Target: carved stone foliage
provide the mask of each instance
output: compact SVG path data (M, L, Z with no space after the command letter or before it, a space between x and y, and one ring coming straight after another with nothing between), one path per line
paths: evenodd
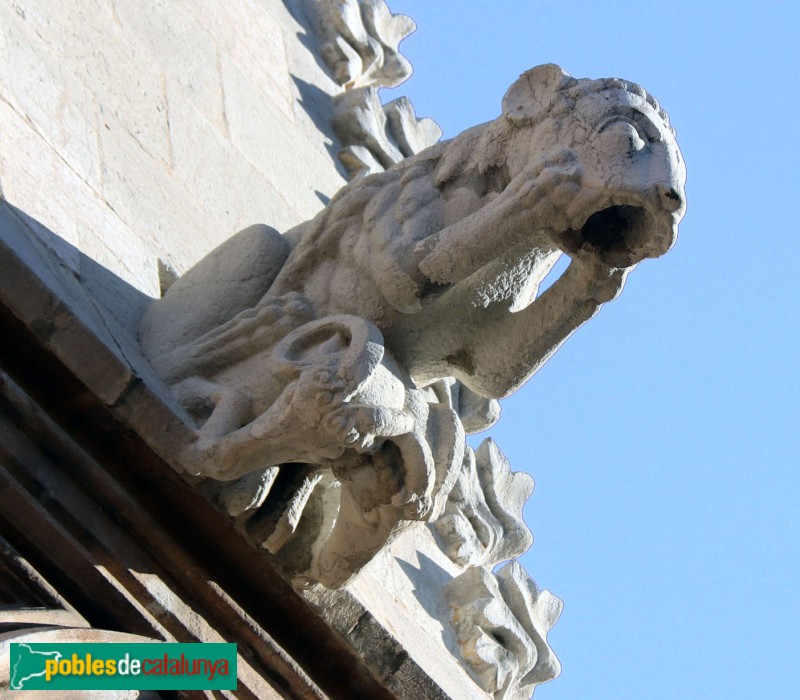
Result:
M518 557L531 546L533 538L523 519L521 510L533 491L533 478L522 472L511 472L509 463L492 439L486 439L475 452L466 447L464 462L455 485L450 494L444 513L433 525L444 552L456 563L462 566L482 566L490 569L497 564Z
M399 43L417 28L409 16L391 13L384 0L319 0L316 8L323 40L322 56L343 92L335 97L334 129L343 147L339 155L352 177L383 171L402 159L413 155L438 141L443 132L431 118L418 119L409 100L403 96L383 106L377 94L380 87L395 87L411 76L411 65L399 52Z
M513 474L494 443L486 442L473 454L464 444L464 434L484 429L499 417L496 400L518 389L583 322L619 293L629 270L643 258L660 256L672 245L683 210L684 166L665 113L641 87L618 80L576 80L552 64L529 70L507 91L501 117L344 187L318 216L283 235L263 225L241 231L180 278L147 312L141 331L142 349L196 426L195 440L181 450L176 462L189 473L232 483L225 487L205 486L249 535L279 558L291 574L339 587L412 521L434 521L443 548L460 568L479 567L487 574L493 565L518 555L531 542L520 513L532 485L527 477ZM572 259L565 272L542 294L537 290L562 252ZM515 678L527 678L536 664L520 658Z
M532 579L514 559L524 553L532 543L533 538L523 519L522 509L533 489L533 480L528 474L511 472L509 462L491 439L486 439L474 453L467 446L463 466L441 518L431 524L443 550L461 571L444 587L449 613L442 621L453 629L456 645L453 650L477 684L495 698L527 700L538 684L554 679L560 672L560 665L547 640L547 634L560 615L562 602L548 591L540 591ZM495 573L493 568L504 562L508 562Z
M369 174L383 171L404 158L409 157L436 143L443 133L438 125L430 118L417 118L411 102L404 96L382 106L375 87L353 88L335 97L334 129L343 146L338 155L350 172L351 179Z
M416 24L410 16L392 13L384 0L318 0L316 9L325 41L322 50L322 55L338 84L348 88L368 86L394 87L405 81L412 73L411 64L399 53L399 43L416 30Z
M498 700L528 700L537 685L553 679L560 674L560 664L547 642L547 634L559 618L563 603L548 591L538 589L535 583L517 562L509 562L495 574L482 567L469 568L447 586L447 594L452 610L451 620L466 667L479 686Z

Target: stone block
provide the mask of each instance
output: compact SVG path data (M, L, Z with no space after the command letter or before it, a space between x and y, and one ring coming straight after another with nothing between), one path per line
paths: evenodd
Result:
M269 181L243 158L242 154L232 149L230 145L178 90L169 88L170 124L173 148L174 172L183 185L196 199L205 211L222 224L228 235L252 223L266 223L283 232L303 219L275 190Z
M201 0L190 3L199 16L216 27L220 41L221 55L226 55L237 67L245 78L267 96L280 113L281 120L295 125L321 154L335 153L339 148L330 124L333 113L332 95L341 91L319 60L320 41L311 23L300 8L301 2L283 2L279 0L266 0L256 3L251 0L231 0L223 4L212 0Z
M115 213L30 126L23 118L4 102L0 102L0 180L5 199L52 232L39 229L41 239L53 252L76 272L80 271L79 250L96 259L104 266L127 282L148 294L154 294L158 291L155 258L136 238Z
M21 214L5 203L0 205L0 277L5 283L0 302L22 322L104 402L113 403L127 388L132 378L130 368L93 302L89 299L81 280L57 258L52 256Z
M0 78L2 92L5 98L33 127L88 185L99 191L99 164L97 130L97 100L86 87L73 77L70 71L53 57L49 46L31 30L26 21L7 4L0 7L0 63L6 68Z
M331 198L346 181L337 171L332 156L313 145L296 126L290 123L272 106L269 99L249 81L236 64L224 58L222 64L228 118L232 142L258 170L263 173L302 218L312 218L322 207L322 201L316 192Z
M158 65L162 68L168 79L181 87L188 98L212 124L224 132L225 126L221 82L219 73L217 37L208 31L185 3L153 0L115 0L114 8L124 31L129 33L144 46Z
M221 219L202 212L194 196L176 180L172 172L148 154L120 121L109 114L100 133L102 158L103 196L113 209L128 226L153 251L152 266L153 275L157 276L157 257L164 259L180 274L234 231L226 227Z
M92 0L63 0L59 3L57 20L53 10L53 3L46 0L22 0L16 4L17 10L28 26L47 46L54 59L77 80L84 84L97 98L104 113L113 115L122 122L142 147L152 155L165 161L169 161L169 149L163 73L139 44L129 39L116 21L109 3Z
M224 3L213 0L178 0L191 10L207 26L214 27L214 33L219 45L220 55L229 57L258 89L271 96L276 107L282 111L285 118L291 119L293 94L289 71L286 60L286 44L284 40L284 31L292 31L294 23L284 8L282 12L282 19L276 19L275 14L268 11L263 3L257 3L250 0L230 0Z
M440 619L448 608L441 591L458 571L436 544L426 527L411 527L390 543L347 587L348 592L386 629L397 639L414 663L404 662L388 683L397 693L402 687L407 697L415 697L411 689L424 682L418 675L417 663L445 693L447 697L462 700L484 697L483 693L465 673L450 651L456 645L448 625L443 625ZM417 697L429 697L421 692Z

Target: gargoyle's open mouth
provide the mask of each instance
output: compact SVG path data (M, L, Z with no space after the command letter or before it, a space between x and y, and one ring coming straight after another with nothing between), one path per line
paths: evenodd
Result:
M652 187L645 190L612 190L585 187L577 196L554 210L548 221L528 221L518 213L508 219L479 216L477 224L467 217L422 240L414 249L412 276L422 273L428 282L424 290L425 304L439 297L457 283L480 291L476 303L483 305L500 297L514 300L510 308L513 312L525 308L535 296L535 291L555 262L554 254L560 251L573 258L584 255L595 256L609 268L628 268L647 258L656 258L668 251L674 242L681 213L681 197L673 188L659 196L663 188Z
M636 226L643 214L643 208L626 205L617 205L606 208L591 215L584 225L581 231L584 240L600 250L611 250L618 247L624 246L630 235L631 230Z
M652 218L644 208L630 205L614 205L596 212L589 217L581 229L580 234L583 243L587 243L597 250L601 259L607 264L619 267L630 266L632 255L642 232L648 229L648 219Z
M553 240L568 255L588 248L595 252L602 262L612 267L621 268L631 266L648 257L657 257L668 250L674 239L673 221L671 215L663 217L653 213L650 208L639 204L628 203L602 206L596 209L580 223L581 219L568 230L554 235Z

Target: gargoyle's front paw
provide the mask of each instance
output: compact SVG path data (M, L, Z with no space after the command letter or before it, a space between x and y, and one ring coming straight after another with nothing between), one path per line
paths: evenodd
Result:
M209 475L210 471L209 466L216 464L216 452L214 445L197 437L194 441L187 445L180 451L179 458L180 466L188 473L195 476L205 475Z
M399 409L349 403L343 405L327 416L325 426L328 432L341 444L362 451L369 451L377 440L405 434L413 430L414 420L412 416Z
M619 295L624 285L625 280L632 267L624 268L611 267L601 261L595 250L583 249L574 254L572 264L585 280L585 285L593 300L599 304L605 303L614 299Z

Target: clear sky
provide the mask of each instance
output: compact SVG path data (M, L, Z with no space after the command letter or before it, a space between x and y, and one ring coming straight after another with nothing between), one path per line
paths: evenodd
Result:
M641 264L631 275L622 296L581 329L530 383L505 403L501 423L490 431L517 469L531 471L538 484L525 512L537 542L522 560L539 584L565 599L565 612L549 638L565 669L559 679L537 690L536 700L776 700L800 698L800 462L798 292L800 252L796 187L800 140L800 2L751 2L556 0L472 1L388 0L392 10L413 16L420 27L402 46L415 68L415 77L383 98L409 95L419 115L435 117L448 137L498 115L503 93L522 71L541 63L556 62L576 77L623 77L640 83L661 101L676 128L688 170L688 211L676 246L666 257Z

